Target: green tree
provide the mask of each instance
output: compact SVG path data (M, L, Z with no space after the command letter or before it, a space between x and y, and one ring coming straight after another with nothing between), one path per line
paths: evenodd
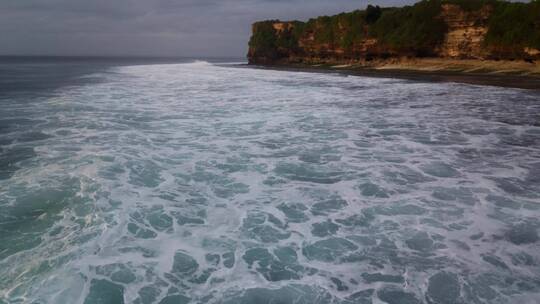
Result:
M365 16L366 23L371 24L375 23L380 17L382 14L382 9L378 6L367 5Z

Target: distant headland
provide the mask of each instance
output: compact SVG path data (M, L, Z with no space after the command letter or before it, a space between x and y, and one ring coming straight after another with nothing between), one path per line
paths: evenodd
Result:
M252 36L249 43L248 59L250 64L263 65L317 67L346 69L441 71L461 73L489 74L540 77L540 0L535 0L525 4L498 0L423 0L411 6L384 8L370 5L365 9L337 15L317 17L306 22L270 20L254 23Z

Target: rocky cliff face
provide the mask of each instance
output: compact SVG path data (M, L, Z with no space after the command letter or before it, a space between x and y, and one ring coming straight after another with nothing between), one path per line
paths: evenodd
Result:
M482 59L488 57L489 53L483 45L484 38L488 31L488 20L492 10L492 6L485 6L476 11L466 11L462 9L457 5L447 4L442 6L441 16L448 28L444 41L437 50L436 54L440 57L461 58L469 59L467 58Z
M306 23L296 21L292 22L270 21L256 23L253 27L253 34L248 55L249 62L255 64L303 63L345 63L368 62L374 59L381 59L408 57L431 57L461 59L517 59L531 61L540 59L540 20L534 21L535 16L540 16L540 4L518 4L517 7L523 10L534 10L531 21L517 21L516 27L524 27L533 37L515 38L515 33L506 33L504 28L493 28L495 15L508 16L509 8L514 9L514 4L507 4L494 0L490 3L479 0L469 0L477 7L465 8L451 1L435 0L425 0L412 7L383 9L375 16L377 20L369 22L370 11L360 11L336 16L313 19ZM485 41L489 33L490 41Z

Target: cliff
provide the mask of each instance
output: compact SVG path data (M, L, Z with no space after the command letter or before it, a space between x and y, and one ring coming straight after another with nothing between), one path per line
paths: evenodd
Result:
M367 9L331 16L318 17L305 22L296 21L284 22L277 20L258 22L253 25L253 34L250 41L248 57L250 64L354 64L373 65L373 62L390 61L405 58L414 59L425 58L498 60L517 60L531 62L540 60L540 1L536 0L529 3L514 3L497 0L424 0L413 5L399 8L383 8L369 5Z

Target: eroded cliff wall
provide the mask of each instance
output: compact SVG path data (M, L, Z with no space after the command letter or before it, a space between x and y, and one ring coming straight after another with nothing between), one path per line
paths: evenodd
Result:
M436 52L439 57L462 58L468 58L481 59L489 56L489 51L484 46L483 42L488 30L488 21L492 11L492 7L488 5L482 7L480 10L470 11L463 10L460 6L452 4L446 4L442 6L441 17L447 26L447 31L443 42L439 47Z

